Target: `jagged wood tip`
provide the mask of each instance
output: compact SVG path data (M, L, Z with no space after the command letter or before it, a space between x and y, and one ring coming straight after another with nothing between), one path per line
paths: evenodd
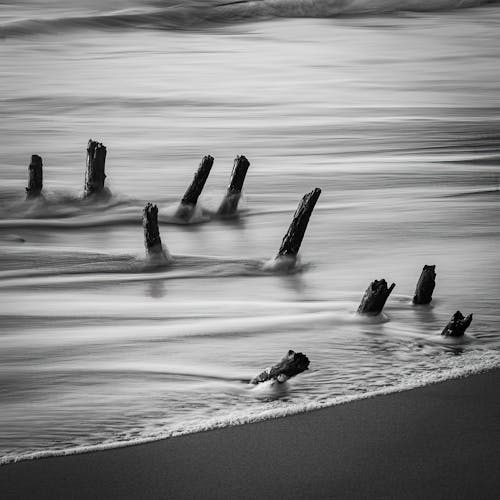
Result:
M195 206L202 191L206 182L210 172L213 165L214 159L212 156L208 155L203 157L198 169L195 174L193 180L181 200L181 205L186 205Z
M28 168L29 178L28 183L28 187L26 187L26 199L30 199L37 198L41 193L43 186L43 162L40 156L35 154L31 156L31 160Z
M227 192L218 210L218 214L223 216L232 215L236 213L246 175L249 167L250 163L245 156L241 155L236 157L232 170L230 183L228 187Z
M316 188L304 195L296 210L288 230L283 239L277 256L288 256L295 257L298 253L312 212L321 193L321 188Z
M85 186L84 193L85 197L102 193L104 189L104 185L106 177L105 170L105 163L107 151L106 147L103 144L91 139L88 143L87 148L86 173L85 180Z
M280 383L282 383L291 378L308 369L310 362L307 356L301 352L297 353L290 349L287 354L275 365L266 369L261 373L252 379L249 383L256 385L256 384L270 380L275 380Z
M422 272L416 286L415 294L413 298L413 303L417 305L424 305L429 304L432 300L432 296L435 286L435 280L436 276L435 269L436 265L424 265Z
M384 278L380 280L376 280L371 283L366 290L359 305L357 312L361 314L366 314L377 315L381 313L388 298L395 286L393 282L389 288Z
M459 337L463 336L465 332L470 325L472 321L473 315L469 314L466 318L460 311L456 311L450 320L441 333L441 335L448 337Z

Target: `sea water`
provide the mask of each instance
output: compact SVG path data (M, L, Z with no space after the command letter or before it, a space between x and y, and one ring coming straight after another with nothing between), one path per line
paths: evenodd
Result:
M500 228L500 6L482 2L360 1L150 2L138 0L31 1L1 2L0 17L0 461L110 447L288 414L421 385L499 366ZM298 264L288 271L266 265L275 255L301 196L315 187L323 189L303 242ZM103 201L82 200L86 147L90 137L107 145L106 182L113 196ZM248 380L291 350L303 352L311 359L310 370L282 385L249 386ZM140 214L147 201L159 205L161 238L174 259L168 266L151 266L145 258ZM202 156L211 153L216 159L193 221L181 225L174 212ZM251 161L238 217L223 219L213 216L224 195L235 156L243 153ZM382 315L371 319L356 315L357 304L370 281L382 278L397 284ZM410 302L423 264L436 264L437 284L432 305L416 307ZM29 155L41 154L44 164L44 199L25 202ZM453 340L439 336L442 328L457 309L475 316L465 338Z

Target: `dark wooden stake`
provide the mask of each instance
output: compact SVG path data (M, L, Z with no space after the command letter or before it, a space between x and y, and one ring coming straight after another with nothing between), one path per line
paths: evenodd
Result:
M283 357L280 362L273 366L266 369L261 373L250 381L251 384L256 384L270 380L275 380L281 384L290 378L308 369L310 362L307 356L302 353L296 353L292 350L289 350L286 356Z
M31 155L31 161L28 168L29 174L29 178L28 187L26 187L26 199L32 199L40 196L43 186L43 165L42 158L37 155Z
M103 144L93 140L89 140L87 148L86 174L85 183L85 197L96 194L102 193L104 189L104 184L106 176L105 173L105 162L107 150Z
M466 330L470 325L472 321L472 314L470 314L466 317L458 310L452 317L441 333L441 335L448 337L458 337L463 336Z
M235 158L230 183L228 187L227 192L218 210L218 214L223 216L232 215L236 213L247 171L250 165L250 163L245 156L242 155Z
M195 206L202 191L208 177L214 161L213 157L209 155L203 157L199 167L195 174L192 182L186 191L181 201L181 204L186 205Z
M357 311L358 313L365 314L377 315L381 313L385 304L387 299L395 286L393 282L388 289L385 279L373 281L366 290Z
M413 303L419 305L425 305L430 303L432 299L432 295L435 287L435 280L436 276L435 269L436 265L424 265L421 275L416 286L415 294L413 298Z
M167 255L161 241L158 224L158 210L157 206L149 203L145 207L143 213L144 240L147 254L151 257L163 257Z
M299 251L309 220L312 212L321 193L321 189L317 188L304 195L297 208L289 228L282 241L280 248L278 252L278 256L290 256L295 257Z

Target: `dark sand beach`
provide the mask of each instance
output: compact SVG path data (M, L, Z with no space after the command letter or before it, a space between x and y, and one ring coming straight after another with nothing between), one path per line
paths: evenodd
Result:
M496 499L500 488L500 430L499 369L474 376L444 382L404 392L381 396L289 417L184 436L142 445L85 454L35 460L1 466L2 499L157 498L335 498Z

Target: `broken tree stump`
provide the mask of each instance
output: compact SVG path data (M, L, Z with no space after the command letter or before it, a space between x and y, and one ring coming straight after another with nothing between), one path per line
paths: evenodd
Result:
M106 176L105 173L105 162L107 150L103 144L89 139L87 150L86 170L84 196L87 197L93 195L102 193L104 189L104 184Z
M182 198L176 216L185 219L190 217L201 193L204 187L214 162L214 158L209 155L202 157L200 165L194 176L193 180Z
M466 317L458 310L452 317L441 333L442 336L449 337L459 337L463 336L466 330L470 325L472 321L472 314L470 314Z
M29 176L28 187L26 187L26 199L30 199L37 198L41 193L43 186L43 163L42 158L38 155L32 155L30 163L28 168Z
M298 253L312 212L321 193L321 189L317 188L304 195L296 210L288 230L283 239L277 256L288 256L295 257Z
M266 369L261 373L250 381L251 384L256 384L270 380L275 380L281 384L290 378L308 369L310 362L307 356L302 353L297 353L290 349L287 354L282 358L280 362L273 366Z
M366 314L377 315L381 313L388 297L394 288L396 283L392 283L388 289L385 279L381 280L376 280L371 283L366 290L359 306L357 312L361 314Z
M413 298L413 303L417 305L424 305L429 304L432 300L432 296L435 286L435 280L436 276L435 269L436 265L424 265L421 275L416 286L415 294Z
M218 210L218 214L225 216L232 215L236 213L247 171L250 165L250 163L245 156L242 155L235 158L230 181L226 194Z
M158 224L158 207L148 202L144 209L143 214L144 241L147 255L151 258L164 260L167 258L167 254L166 250L163 246L161 241Z

